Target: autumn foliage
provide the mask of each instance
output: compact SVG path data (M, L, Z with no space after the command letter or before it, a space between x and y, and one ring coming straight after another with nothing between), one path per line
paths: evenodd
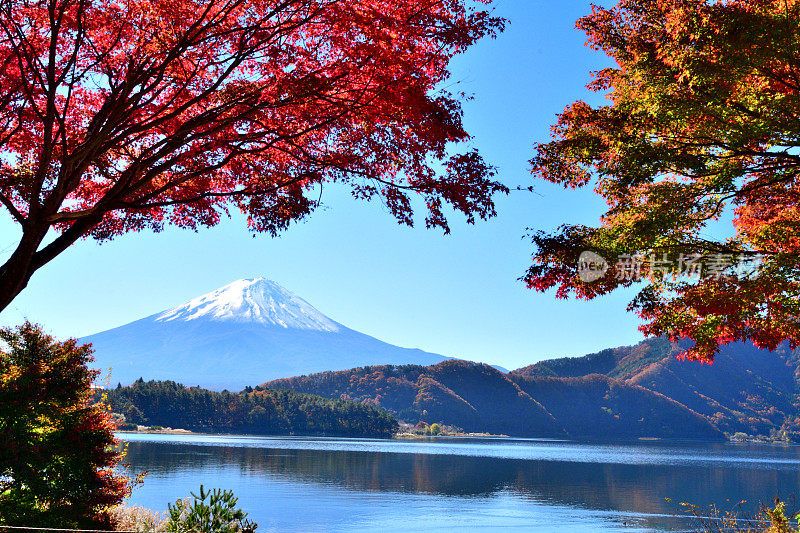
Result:
M469 221L494 215L492 195L506 188L493 180L494 170L474 151L452 152L452 145L470 139L462 125L460 103L464 95L442 90L450 59L480 38L498 32L504 23L481 7L487 0L347 0L1 0L0 15L0 202L19 225L21 236L12 256L0 269L0 310L24 288L33 273L83 236L102 240L147 227L157 231L168 224L191 229L214 225L232 209L242 210L252 231L276 233L317 208L323 183L346 184L358 200L381 199L400 223L412 224L412 195L419 195L427 209L426 225L447 230L446 205L464 214ZM44 241L51 228L60 232L53 240Z
M90 346L78 346L75 340L57 342L35 325L25 323L17 328L0 330L0 401L0 433L4 442L0 448L0 525L16 526L104 528L109 527L108 507L119 504L128 492L128 480L113 471L121 457L113 432L116 428L105 405L94 402L91 384L98 372L86 367L92 356Z
M591 186L609 205L599 227L563 226L554 234L534 233L535 261L524 279L535 290L557 289L557 297L593 298L627 286L644 286L631 306L645 319L644 333L694 340L685 356L709 361L724 343L751 339L757 346L772 349L785 340L793 347L800 345L800 176L800 125L800 2L789 0L622 0L613 8L596 7L576 24L587 33L590 47L607 53L615 65L595 73L590 89L607 95L608 103L596 107L580 101L567 107L553 127L553 141L538 145L532 163L535 176L570 188ZM650 267L661 263L676 265L700 258L705 265L688 277L679 269L649 268L639 277L624 275L618 257L643 257ZM610 269L603 278L588 283L578 276L578 257L588 249L609 260Z
M680 404L659 394L623 381L596 374L571 378L552 378L528 373L525 369L504 373L488 365L458 360L449 360L432 366L402 365L375 366L275 380L266 384L270 388L280 388L332 398L345 398L385 409L408 423L418 423L416 432L434 423L458 427L467 432L484 432L524 437L616 438L623 439L650 436L702 439L718 439L722 435L699 415Z

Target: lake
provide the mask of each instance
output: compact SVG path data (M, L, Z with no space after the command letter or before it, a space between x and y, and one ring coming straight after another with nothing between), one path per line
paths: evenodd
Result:
M132 474L147 472L144 484L134 489L130 503L164 511L167 503L197 490L200 485L233 489L261 532L430 530L457 531L481 527L509 531L595 531L599 530L640 531L692 530L693 520L676 516L681 510L665 498L728 509L741 500L769 502L779 493L786 499L800 488L800 447L745 444L672 443L597 444L525 439L432 439L425 441L287 437L119 434L129 445L126 461Z

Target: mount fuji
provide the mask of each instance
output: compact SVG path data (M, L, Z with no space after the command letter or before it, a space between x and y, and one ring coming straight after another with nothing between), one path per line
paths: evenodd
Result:
M381 364L436 364L448 358L416 349L401 348L348 328L327 317L304 300L270 280L257 278L239 280L176 307L119 327L81 338L82 342L91 342L95 351L95 366L101 369L103 377L110 370L111 383L129 384L139 378L176 381L208 388L236 390L278 378Z

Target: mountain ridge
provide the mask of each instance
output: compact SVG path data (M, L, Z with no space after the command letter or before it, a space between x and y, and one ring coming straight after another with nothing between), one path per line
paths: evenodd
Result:
M649 437L718 440L723 436L705 417L677 402L651 390L597 374L575 378L529 377L511 373L506 375L486 364L457 360L451 360L429 366L407 365L403 366L381 365L274 380L259 386L268 389L281 389L352 401L380 407L408 423L442 423L459 427L469 432L485 432L523 437L574 438L581 439L626 439Z
M673 399L700 414L721 430L730 433L740 432L777 438L800 438L800 350L791 350L785 343L773 352L757 348L749 343L734 343L724 346L712 365L682 360L676 357L689 345L685 342L674 342L662 337L643 341L635 345L615 348L576 358L566 358L547 360L511 371L514 376L561 378L579 377L595 373L648 389Z
M724 346L713 365L678 359L688 343L653 337L635 345L606 349L586 356L546 360L503 374L487 366L478 372L469 362L453 361L425 367L374 366L271 381L262 385L379 405L407 422L443 423L458 426L472 432L496 432L529 437L553 435L553 428L541 423L522 427L513 420L530 414L500 393L513 385L538 405L556 422L557 430L573 438L606 439L655 437L712 439L739 433L782 441L800 442L800 352L783 345L773 353L741 342ZM475 380L476 372L485 374L482 383Z

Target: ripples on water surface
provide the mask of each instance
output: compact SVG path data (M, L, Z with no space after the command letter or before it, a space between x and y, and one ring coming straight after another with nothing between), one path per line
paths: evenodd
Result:
M734 444L680 444L653 442L630 444L588 444L542 440L434 439L424 442L325 438L122 434L129 445L127 460L133 473L149 472L143 485L135 489L131 502L158 510L200 486L233 488L251 518L260 524L259 531L322 531L459 530L492 527L506 531L527 530L595 531L599 530L652 531L691 529L692 521L676 518L676 505L665 498L702 505L715 503L724 509L741 500L755 503L794 494L800 489L800 447Z

